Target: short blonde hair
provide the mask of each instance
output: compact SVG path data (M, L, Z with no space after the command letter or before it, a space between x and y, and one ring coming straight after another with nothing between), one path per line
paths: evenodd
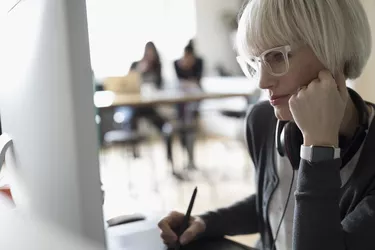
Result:
M236 41L236 48L240 56L258 55L263 51L270 48L278 46L287 45L296 46L305 44L310 46L317 57L327 69L334 73L339 71L343 72L346 78L353 79L359 77L370 56L372 43L370 27L366 14L362 5L358 0L250 0L244 8L240 16Z

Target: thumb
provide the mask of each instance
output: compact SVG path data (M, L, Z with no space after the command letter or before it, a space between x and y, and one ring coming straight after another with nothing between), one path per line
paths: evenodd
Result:
M180 239L180 243L183 245L185 245L192 241L197 235L200 231L200 227L199 223L193 222L190 227L181 235Z

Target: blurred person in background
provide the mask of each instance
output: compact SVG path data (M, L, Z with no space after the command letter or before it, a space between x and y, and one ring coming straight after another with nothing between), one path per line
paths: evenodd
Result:
M195 50L193 42L193 40L190 40L188 44L184 49L184 53L182 58L179 59L174 62L174 67L176 72L177 78L181 81L186 81L193 82L197 83L199 87L201 87L200 82L202 77L203 71L203 59L197 56Z
M143 83L150 83L154 84L157 89L161 89L163 84L162 71L162 65L159 54L156 47L154 43L150 41L146 43L144 50L143 58L139 61L133 62L130 68L130 71L135 71L141 74Z
M152 85L152 89L162 89L163 85L162 69L162 65L159 54L155 45L153 42L150 41L146 43L144 50L143 58L139 61L133 62L130 68L130 72L138 72L141 76L141 85L147 84ZM136 108L131 108L132 112L130 122L130 126L131 130L137 130L139 118L143 117L152 122L152 123L157 129L161 134L165 143L167 152L167 158L170 162L173 167L172 142L172 129L168 119L161 114L153 107L138 107Z
M184 53L182 57L174 62L174 66L177 77L179 81L177 86L184 91L194 92L198 92L202 90L201 84L201 80L203 72L203 59L197 56L195 50L193 40L191 39L184 49ZM178 118L186 125L191 125L199 116L199 102L195 102L193 103L188 103L180 104L176 105ZM181 144L186 150L188 154L189 161L187 167L191 169L195 169L194 158L194 140L195 142L194 134L190 132L185 131L181 133Z

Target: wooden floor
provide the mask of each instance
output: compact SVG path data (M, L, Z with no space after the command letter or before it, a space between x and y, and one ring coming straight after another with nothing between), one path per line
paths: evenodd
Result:
M101 162L101 175L105 192L104 214L107 219L119 215L133 213L142 213L148 215L158 215L162 216L173 210L185 212L187 208L194 187L198 187L198 193L194 207L193 214L200 214L206 211L229 205L249 195L254 193L254 177L251 162L243 145L239 142L214 138L206 139L198 140L195 150L197 167L200 169L190 174L191 181L178 181L171 174L171 169L166 160L164 146L158 139L147 145L142 146L139 158L135 159L128 157L125 148L114 148L101 152L100 158ZM175 156L181 170L183 169L184 153L177 141L174 146L177 150ZM235 239L247 245L254 245L257 236L235 237Z

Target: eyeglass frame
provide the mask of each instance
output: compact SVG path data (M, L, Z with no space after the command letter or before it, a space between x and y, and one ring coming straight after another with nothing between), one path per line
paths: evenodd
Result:
M245 57L241 56L237 56L236 59L241 68L245 75L247 77L251 79L254 78L257 73L260 69L259 65L263 64L268 68L267 72L272 75L278 77L283 76L288 73L290 64L289 63L289 59L288 55L292 50L291 46L289 45L285 45L269 49L261 53L261 55L257 57L252 55L252 59L256 60L253 62L248 61ZM267 61L265 60L265 56L269 53L275 51L277 51L282 53L283 54L286 65L286 67L285 72L281 73L275 73L273 72L271 67ZM257 64L257 69L254 69L255 73L252 76L250 72L245 72L245 68L246 70L249 64L250 67L255 68L251 65L253 64ZM248 65L242 65L244 64L244 63Z

